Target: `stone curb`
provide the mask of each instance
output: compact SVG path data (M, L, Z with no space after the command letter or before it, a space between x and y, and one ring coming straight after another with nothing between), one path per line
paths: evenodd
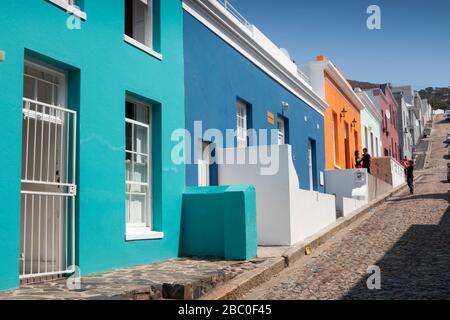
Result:
M313 249L318 247L323 244L337 233L350 225L366 216L372 210L385 202L386 199L398 192L403 191L407 186L406 182L364 206L356 210L349 216L340 218L334 223L318 233L285 251L280 258L271 259L264 263L260 267L240 275L230 281L199 298L199 300L235 300L241 297L246 293L257 286L269 280L269 279L305 256L306 247ZM419 175L415 181L420 181L423 175Z
M201 297L197 300L235 300L256 286L267 281L275 275L279 273L286 268L286 265L284 257L279 257L270 259L255 269L240 275L221 286Z

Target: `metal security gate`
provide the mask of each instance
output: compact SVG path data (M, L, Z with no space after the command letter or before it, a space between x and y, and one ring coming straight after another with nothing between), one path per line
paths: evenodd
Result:
M50 103L46 103L36 100L44 96L52 97L46 100L55 103L56 89L60 82L53 80L49 80L48 74L39 70L41 76L35 76L34 72L25 73L26 87L23 100L22 165L21 192L21 232L20 255L20 279L63 274L73 272L75 261L75 205L76 187L75 183L76 171L76 112ZM51 83L47 88L41 84ZM25 98L33 95L35 99Z

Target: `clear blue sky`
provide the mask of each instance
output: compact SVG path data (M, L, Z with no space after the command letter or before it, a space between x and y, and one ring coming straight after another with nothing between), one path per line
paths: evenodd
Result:
M299 65L314 59L316 55L323 54L333 61L349 79L381 83L390 82L396 85L411 84L417 89L429 86L450 87L450 0L444 0L283 0L230 0L234 7L248 20L255 25L277 45L288 49L292 57ZM372 4L378 5L381 9L381 30L368 30L365 22L369 16L366 12L367 7Z

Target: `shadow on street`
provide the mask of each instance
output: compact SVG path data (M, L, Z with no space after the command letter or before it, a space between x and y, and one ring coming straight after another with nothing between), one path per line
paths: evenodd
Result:
M381 290L368 290L366 281L371 274L364 276L342 299L450 299L450 207L448 207L443 217L438 225L412 225L400 239L376 264L381 270ZM397 202L413 200L434 199L444 199L449 201L449 193L413 195L388 200Z

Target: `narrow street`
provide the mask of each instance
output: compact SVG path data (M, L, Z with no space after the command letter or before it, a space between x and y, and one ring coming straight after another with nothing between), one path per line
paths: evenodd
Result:
M447 161L447 149L444 141L450 128L450 124L439 118L435 123L432 132L432 150L428 168L415 173L415 177L422 176L417 182L414 196L405 190L388 199L385 203L373 210L369 215L340 232L318 249L312 252L311 256L302 258L295 264L267 282L254 289L246 295L244 299L435 299L450 299L450 230L449 185L446 179ZM367 269L371 265L379 266L381 275L381 288L377 290L368 290L366 283L369 276Z

